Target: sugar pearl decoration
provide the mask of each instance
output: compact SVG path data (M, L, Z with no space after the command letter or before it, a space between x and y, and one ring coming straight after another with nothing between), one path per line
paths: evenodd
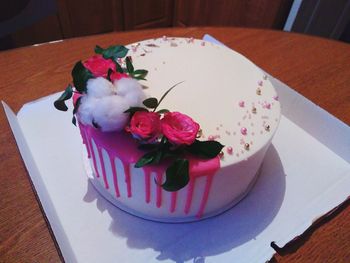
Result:
M266 131L270 131L270 126L269 125L265 125L265 129Z
M242 135L246 135L247 133L247 128L243 127L241 129L241 133Z
M238 105L241 107L244 107L245 106L245 102L243 101L239 101Z
M205 46L206 42L204 41L202 41L201 44L201 46Z
M265 80L267 80L267 75L264 75L263 78Z
M258 88L257 87L256 92L257 95L261 95L261 90L262 89Z
M222 158L224 157L224 152L222 151L219 153L219 157Z
M163 38L163 41L167 41L167 36L164 35L162 38Z
M244 146L244 147L247 151L248 149L249 151L250 145L249 143L245 143Z
M228 148L227 146L227 153L231 155L233 153L233 149L230 145Z
M210 135L208 138L209 141L213 141L215 139L213 135Z
M256 114L257 110L256 107L252 107L252 113L255 114Z
M263 85L263 83L260 79L260 81L258 81L258 85L261 86Z

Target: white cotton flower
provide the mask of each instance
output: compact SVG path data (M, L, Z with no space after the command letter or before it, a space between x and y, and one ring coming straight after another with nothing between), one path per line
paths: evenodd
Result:
M79 121L85 125L92 125L92 122L93 118L92 114L96 108L98 104L98 99L84 95L80 100L80 106L79 106L77 114Z
M92 114L93 116L93 121L100 127L102 131L106 132L111 131L119 131L123 130L128 121L129 115L128 113L124 113L130 106L127 99L117 95L111 95L113 96L104 97L98 100L98 102Z
M112 83L106 79L102 77L97 77L99 78L93 78L88 80L87 85L87 92L88 96L94 97L96 98L100 98L112 95L115 89Z
M134 79L130 78L123 78L119 80L114 82L114 86L116 87L117 94L120 96L124 97L129 102L129 106L132 107L138 106L142 106L142 102L146 97L141 85L140 86L139 82Z

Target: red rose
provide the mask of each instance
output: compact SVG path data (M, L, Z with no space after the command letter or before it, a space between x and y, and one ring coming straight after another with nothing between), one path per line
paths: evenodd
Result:
M114 80L119 80L123 78L130 78L128 77L130 76L125 73L113 72L110 76L111 81L114 82Z
M102 55L96 55L83 62L84 67L86 68L93 73L94 77L107 77L108 71L110 69L114 71L116 70L116 66L114 62L112 60L103 58Z
M160 116L158 113L152 112L141 111L137 111L133 116L131 119L129 128L127 126L127 131L131 132L135 138L139 139L146 140L150 142L155 140L160 133Z
M190 146L195 140L200 127L198 123L196 123L193 119L186 115L178 112L172 112L166 113L161 122L161 126L162 132L169 141L174 144L179 145L185 144Z

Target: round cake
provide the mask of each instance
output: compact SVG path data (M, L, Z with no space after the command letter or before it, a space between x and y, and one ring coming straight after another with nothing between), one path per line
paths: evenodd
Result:
M106 78L113 84L115 94L123 94L124 85L122 80L135 75L145 95L134 95L135 103L129 108L122 108L127 126L119 131L103 127L104 118L97 122L92 116L99 110L95 103L89 104L84 98L79 101L80 107L75 111L86 151L84 158L89 178L98 191L116 206L132 214L148 219L166 222L182 222L199 220L221 213L236 204L249 192L258 176L266 152L279 123L281 111L276 92L268 78L257 66L240 54L226 47L195 39L162 37L128 45L127 55L123 58L113 58L122 67L127 68L124 73L120 70L119 75L111 79L112 70L108 71ZM163 137L156 136L142 141L145 129L153 131L158 125ZM192 132L191 138L184 135L178 137L178 128L182 131L183 127ZM163 155L157 153L164 148L151 149L162 143L168 147ZM94 91L96 99L107 95ZM99 46L97 52L108 58L106 49L104 54ZM82 64L90 70L92 66L87 62ZM141 71L137 68L147 69L147 76ZM89 118L85 113L89 108L91 112ZM79 100L80 95L74 97L75 101ZM177 128L179 119L182 126ZM104 117L112 118L109 113ZM146 124L141 121L146 117ZM187 174L183 180L182 173ZM210 149L214 152L206 154ZM159 157L162 161L154 161ZM194 139L193 129L196 133Z

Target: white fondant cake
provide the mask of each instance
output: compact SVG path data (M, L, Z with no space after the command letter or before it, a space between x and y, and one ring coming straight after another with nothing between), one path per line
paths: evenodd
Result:
M220 169L211 171L211 166L199 168L201 174L191 177L189 183L183 188L174 192L165 191L159 184L165 180L165 175L155 168L147 170L134 167L135 162L127 161L128 148L133 145L138 148L131 137L118 136L114 133L104 133L80 123L81 133L88 153L91 166L87 169L92 182L105 197L120 208L136 215L149 219L168 222L179 222L196 220L217 214L229 208L239 201L252 187L271 141L279 123L281 112L276 91L268 79L260 69L245 57L225 47L200 40L162 37L158 39L148 40L130 45L128 55L132 57L134 67L148 69L147 81L140 81L148 95L159 98L174 84L182 82L169 93L162 103L162 108L178 111L190 116L201 125L201 139L206 140L215 139L225 146L220 157Z

